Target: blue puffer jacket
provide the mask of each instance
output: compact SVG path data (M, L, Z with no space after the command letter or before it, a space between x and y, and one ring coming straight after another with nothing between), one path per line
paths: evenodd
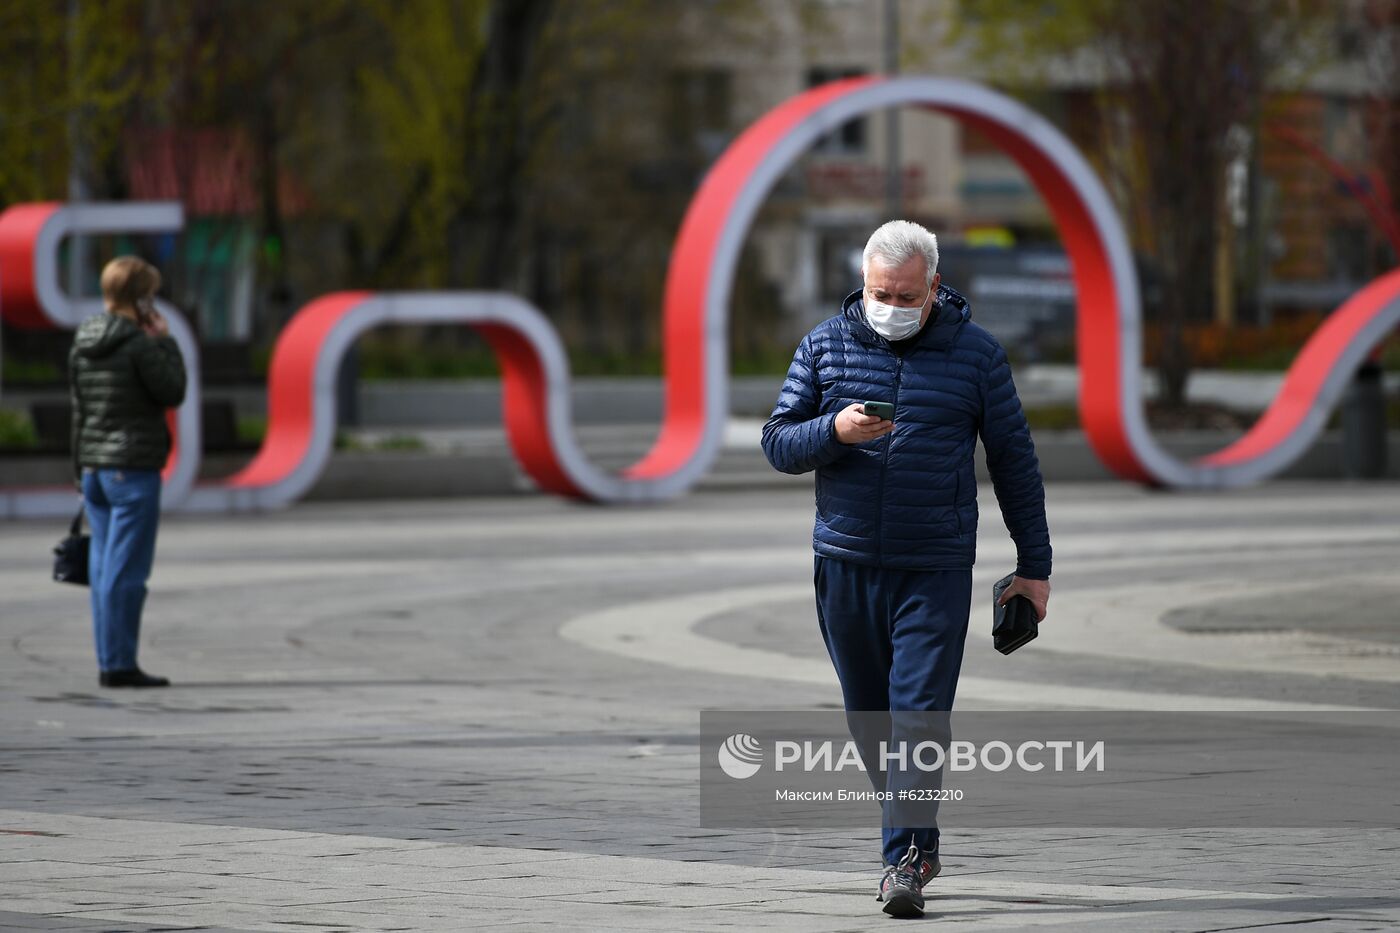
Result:
M972 322L968 302L953 289L939 285L935 310L922 330L909 340L894 345L868 327L859 290L844 300L841 314L818 325L799 345L773 414L764 426L762 444L769 462L780 471L797 474L816 469L814 549L820 555L881 567L918 570L966 569L974 565L978 514L974 465L975 442L980 432L1002 515L1018 551L1016 574L1029 579L1048 579L1052 567L1042 481L1029 429L1016 391L1005 351L989 332ZM834 422L839 410L866 399L895 404L894 431L861 445L845 445L835 437Z

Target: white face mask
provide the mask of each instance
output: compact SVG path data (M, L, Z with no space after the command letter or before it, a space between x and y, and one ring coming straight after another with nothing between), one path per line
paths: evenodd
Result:
M919 329L923 311L923 301L918 306L908 307L895 306L870 299L864 301L864 311L867 322L879 334L889 340L899 340L909 337Z

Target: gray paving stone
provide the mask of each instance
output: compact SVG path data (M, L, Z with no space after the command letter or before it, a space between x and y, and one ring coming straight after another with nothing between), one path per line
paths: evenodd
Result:
M570 618L663 597L694 598L725 588L791 585L794 596L704 618L693 631L739 649L775 652L796 664L825 661L810 602L810 490L755 493L706 493L656 508L588 509L544 499L303 506L268 516L178 517L164 523L146 619L143 665L175 678L175 688L148 694L97 689L83 591L46 580L47 550L59 532L48 522L0 524L0 919L0 929L421 930L504 929L865 930L878 921L875 830L715 830L698 825L699 708L832 709L832 683L698 670L683 655L650 662L566 640L558 632ZM1058 555L1051 617L1038 643L1007 660L984 644L984 604L975 603L965 678L1016 679L1029 694L1097 685L1146 699L1185 696L1400 709L1400 665L1390 628L1336 626L1312 617L1355 583L1364 608L1384 604L1400 554L1400 486L1283 484L1222 495L1154 495L1119 485L1051 487L1050 508ZM1379 829L974 829L945 825L942 877L930 888L930 916L959 928L1092 930L1387 929L1400 925L1400 831ZM1170 617L1172 603L1225 578L1262 593L1307 582L1306 597L1288 605L1304 638L1219 631L1200 619L1257 621L1233 594L1214 611ZM1197 656L1111 654L1072 639L1087 623L1076 613L1110 591L1145 638L1185 639ZM984 501L979 575L990 576L1012 559L992 501ZM1121 591L1125 578L1142 584L1142 603Z

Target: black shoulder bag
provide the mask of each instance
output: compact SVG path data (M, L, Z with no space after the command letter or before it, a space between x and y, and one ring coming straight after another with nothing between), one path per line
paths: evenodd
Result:
M53 579L58 582L85 585L89 583L88 570L89 566L90 536L82 532L82 525L84 517L84 506L80 505L77 513L70 526L69 534L54 547Z

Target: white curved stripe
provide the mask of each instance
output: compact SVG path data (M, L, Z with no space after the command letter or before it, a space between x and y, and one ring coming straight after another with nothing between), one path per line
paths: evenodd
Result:
M1054 164L1084 205L1107 256L1113 278L1118 312L1119 393L1126 436L1136 458L1155 479L1167 486L1211 488L1245 486L1275 475L1313 445L1354 372L1367 355L1367 347L1400 325L1400 298L1389 303L1329 370L1317 399L1300 426L1284 442L1248 461L1223 466L1178 460L1161 446L1146 424L1142 373L1143 339L1141 295L1130 243L1112 200L1093 169L1074 144L1046 119L1013 99L976 83L953 78L913 76L873 82L843 95L823 106L774 145L744 186L723 229L709 276L706 300L709 405L725 404L727 396L727 345L722 338L727 326L728 302L742 245L754 216L777 181L816 140L847 121L879 109L913 105L970 113L991 121L1035 147ZM712 419L708 420L704 455L697 457L706 464L716 428Z
M817 111L774 146L747 181L724 228L708 280L707 301L707 331L726 332L728 303L742 245L754 217L772 188L792 164L821 137L850 120L880 109L914 105L965 111L994 121L1037 147L1059 168L1086 208L1107 251L1118 295L1123 408L1131 444L1156 475L1165 482L1188 485L1193 472L1159 447L1145 424L1141 375L1142 343L1140 292L1129 242L1110 196L1078 149L1046 119L1013 99L975 83L952 78L911 76L873 83L835 99ZM707 358L724 360L727 344L722 339L718 348L712 344ZM726 398L727 382L709 398L722 401ZM720 376L711 369L710 386Z
M1301 426L1273 448L1249 460L1224 466L1179 461L1159 445L1146 424L1143 401L1141 296L1129 242L1108 192L1077 148L1048 121L1016 101L978 84L956 79L918 76L872 81L828 101L778 138L755 166L734 197L715 240L703 304L705 414L700 441L687 460L670 475L647 479L622 478L597 468L581 453L573 434L567 360L549 320L521 299L497 293L373 294L334 327L318 357L311 448L305 460L281 483L258 489L205 488L187 496L199 462L199 386L197 378L180 414L181 453L178 469L167 484L166 507L183 504L191 509L266 508L288 504L309 489L329 458L335 430L334 374L344 353L363 331L386 322L488 322L513 327L533 345L543 366L548 438L561 469L586 497L602 501L651 501L669 498L687 490L706 472L722 450L728 409L728 307L742 247L756 213L782 175L822 136L845 122L878 109L914 104L974 116L997 124L1053 163L1082 205L1106 254L1114 285L1118 335L1120 410L1127 442L1142 467L1159 482L1171 486L1221 487L1249 484L1278 472L1313 444L1368 346L1400 323L1400 298L1389 302L1333 365ZM80 303L64 303L55 265L58 239L69 232L111 232L177 229L183 223L178 204L78 204L61 209L41 232L36 251L36 290L55 322L73 326L83 313ZM53 507L41 492L21 503L10 493L2 501L9 514L49 514ZM188 363L198 367L190 330L174 327L175 310L165 308Z
M192 327L182 314L173 306L158 298L155 305L168 322L170 335L179 347L186 372L186 392L184 402L176 409L175 467L171 474L165 478L162 490L162 510L179 509L194 486L202 460L202 376L198 343Z
M573 434L567 358L554 328L538 310L517 295L500 292L373 293L352 308L333 327L319 349L313 381L313 429L307 454L290 475L276 485L242 488L215 486L197 488L186 503L194 511L264 509L284 507L304 495L315 483L332 453L337 423L336 387L339 364L355 341L368 330L388 324L489 324L506 326L526 338L542 365L546 384L546 412L554 450L567 474L588 494L599 499L629 498L631 485L596 468L584 455Z
M61 286L58 267L59 243L73 234L175 233L184 227L183 206L177 202L70 203L57 209L39 230L34 247L34 290L39 309L58 330L73 330L87 318L105 311L101 298L71 299ZM171 336L180 348L188 376L185 400L177 410L176 468L163 484L161 505L164 512L180 508L196 480L202 457L201 384L198 347L192 326L174 306L158 298L156 305L169 324ZM44 517L70 515L76 510L78 496L75 490L57 488L0 491L0 517Z
M735 588L626 604L574 617L559 628L559 636L587 647L649 663L722 675L806 683L829 687L839 698L839 687L829 659L800 657L759 648L731 644L696 633L693 628L708 618L762 604L813 600L811 586L773 585ZM968 709L968 702L1027 708L1091 708L1169 711L1347 711L1358 707L1190 694L1174 694L961 676L958 688L958 709ZM1047 622L1047 638L1056 638L1051 628L1053 621ZM1065 619L1065 613L1057 608L1057 616Z
M64 238L76 234L165 233L180 231L184 225L183 206L178 202L82 203L63 204L52 214L40 230L34 246L34 291L39 308L58 329L75 329L91 312L92 300L73 301L60 284L58 264L59 245Z

